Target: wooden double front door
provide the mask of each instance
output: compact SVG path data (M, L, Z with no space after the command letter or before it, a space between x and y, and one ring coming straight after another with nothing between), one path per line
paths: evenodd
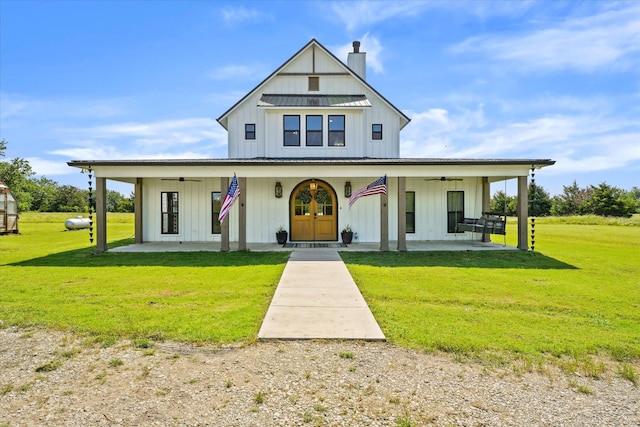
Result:
M337 200L335 192L330 185L322 181L308 180L299 184L292 193L290 201L291 234L290 241L337 241Z

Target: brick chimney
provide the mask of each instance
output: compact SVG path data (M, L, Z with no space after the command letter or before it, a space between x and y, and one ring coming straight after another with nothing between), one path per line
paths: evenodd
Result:
M360 52L360 42L355 40L352 44L353 48L353 52L349 52L347 64L349 68L365 81L366 79L366 52Z

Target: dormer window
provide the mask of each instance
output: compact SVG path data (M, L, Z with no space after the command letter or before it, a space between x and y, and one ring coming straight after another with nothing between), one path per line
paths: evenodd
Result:
M308 79L308 91L319 91L319 77L317 76L309 76Z

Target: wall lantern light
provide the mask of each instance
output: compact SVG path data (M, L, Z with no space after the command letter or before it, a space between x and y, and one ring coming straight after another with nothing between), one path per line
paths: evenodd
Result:
M317 190L317 186L318 184L314 181L313 180L310 184L310 190L313 191Z
M344 189L344 194L346 198L348 198L350 197L352 193L352 189L350 181L346 181Z
M282 196L282 186L281 182L276 182L275 187L275 197L277 198L281 198Z

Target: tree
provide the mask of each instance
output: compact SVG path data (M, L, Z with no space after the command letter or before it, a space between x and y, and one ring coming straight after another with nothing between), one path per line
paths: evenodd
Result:
M597 215L604 216L630 217L636 211L637 207L635 201L622 190L616 187L610 186L603 182L597 186L591 186L593 191L590 197L586 200L584 205L587 212Z
M127 199L120 193L116 191L111 190L107 190L107 211L112 212L133 212L133 202L131 198Z
M531 182L528 189L528 202L529 200L528 212L529 216L539 217L540 216L548 216L551 212L551 198L548 192L543 187Z
M54 211L55 201L59 186L58 183L45 177L43 177L36 179L31 179L32 187L32 194L33 198L31 210L45 212Z
M574 180L571 186L563 186L563 194L555 196L552 199L551 213L556 216L577 215L584 213L584 203L593 191L589 189L580 188L575 180Z
M9 162L0 162L0 179L8 186L18 202L18 210L25 211L31 210L31 206L34 199L32 193L33 187L30 178L35 174L32 169L28 161L20 158L16 158Z
M517 211L517 197L513 196L508 196L504 191L499 191L495 193L490 202L490 210L493 212L505 213L507 215L512 216L516 215Z
M629 197L635 202L636 206L636 213L640 213L640 187L633 186L627 193L628 198Z
M52 207L52 210L58 212L83 212L87 211L88 206L82 191L76 187L69 185L63 185L57 189L55 200Z
M7 147L7 143L6 140L2 139L1 141L0 139L0 157L5 157L5 152Z

